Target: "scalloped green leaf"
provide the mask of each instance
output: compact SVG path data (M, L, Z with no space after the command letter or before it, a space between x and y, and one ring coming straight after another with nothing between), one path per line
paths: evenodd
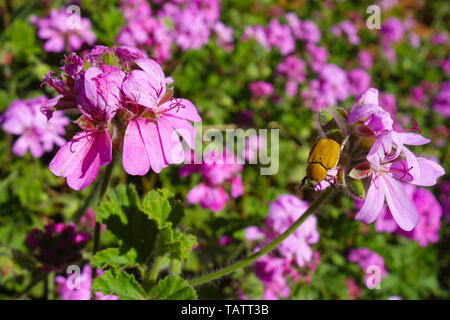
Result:
M93 291L99 291L106 295L113 294L117 295L122 300L142 300L146 299L146 293L142 287L138 284L133 275L129 274L124 271L119 270L109 269L102 275L98 277L94 280L93 287Z
M156 221L152 219L140 209L140 205L138 195L133 185L125 186L120 184L115 190L111 190L108 194L108 200L102 203L96 212L98 221L107 225L108 230L112 232L121 242L120 249L120 255L130 255L131 251L136 253L136 262L140 263L144 263L152 251L158 231L158 226Z
M148 294L148 299L159 300L196 300L197 296L196 292L193 287L189 285L187 281L177 276L167 276L158 282L156 286L151 289Z
M130 250L124 254L120 254L120 248L108 248L97 252L92 258L90 264L95 267L101 268L102 269L109 266L117 269L125 267L136 266L137 264L136 260L137 256L137 252L134 250Z

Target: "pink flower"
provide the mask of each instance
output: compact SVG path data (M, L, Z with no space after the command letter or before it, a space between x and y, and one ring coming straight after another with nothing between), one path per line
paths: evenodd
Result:
M109 164L112 159L112 144L110 136L107 130L108 121L113 118L118 109L121 107L121 93L120 89L125 73L115 67L105 65L100 68L94 67L89 68L83 76L79 77L76 81L76 87L80 88L76 98L78 108L84 115L78 120L78 124L84 131L78 133L65 145L61 148L50 163L49 168L55 175L67 178L67 182L70 187L76 190L81 190L91 184L98 174L101 166Z
M450 82L445 82L441 83L441 90L434 98L432 107L434 111L438 112L444 116L445 117L449 118L450 116Z
M365 69L369 69L371 68L373 64L373 60L372 57L369 52L365 50L361 50L358 55L359 63L361 67Z
M334 36L339 37L343 35L341 34L345 34L345 35L350 43L350 44L354 45L358 45L360 43L360 39L358 35L357 34L357 29L355 25L349 20L345 20L337 24L332 26L331 28L331 32L332 32Z
M290 27L291 27L294 38L304 40L309 43L314 44L320 41L321 35L320 29L318 27L314 22L307 20L302 21L298 18L296 14L292 12L286 13L286 18Z
M320 69L319 74L319 78L310 81L309 86L308 99L307 103L312 109L314 111L330 106L335 106L338 102L346 99L350 93L350 85L346 73L335 64L325 64Z
M363 69L357 68L348 72L347 77L348 75L349 85L350 85L349 90L351 95L358 96L364 91L369 88L371 80L369 74Z
M250 82L249 88L252 93L255 97L269 97L274 94L274 89L273 85L267 82L261 81L256 81L251 83Z
M40 19L35 16L30 16L30 21L38 27L38 36L42 39L47 39L44 45L44 49L49 52L63 52L66 46L69 52L80 49L84 43L88 43L90 46L94 44L96 36L91 30L91 23L88 18L81 17L79 26L71 25L75 20L72 16L76 13L67 13L66 8L62 7L59 11L55 9L51 10L50 16Z
M369 267L378 267L380 271L381 278L383 278L387 275L387 271L384 265L384 259L380 255L373 251L367 248L360 248L358 249L352 249L349 254L348 259L350 262L354 262L358 264L362 268L364 273L366 274L365 283L368 284L368 278L373 271Z
M417 188L409 184L402 184L403 187L407 196L412 202L419 216L419 221L416 227L411 231L405 231L398 228L389 209L385 208L380 215L375 224L375 229L380 232L396 232L420 243L423 248L430 243L434 243L438 241L439 237L439 231L441 223L442 211L442 207L432 193L428 190L424 188Z
M82 272L79 277L80 280L72 279L73 283L71 283L72 288L67 287L68 277L67 279L63 276L58 276L54 279L57 284L60 284L59 291L62 300L91 300L92 271L92 269L88 263L83 268ZM119 297L115 295L105 295L100 292L95 292L95 300L119 300ZM97 277L103 273L101 270L97 270ZM79 288L75 287L79 284Z
M290 54L294 51L295 47L295 40L288 25L281 24L277 19L271 19L270 24L266 27L258 25L254 26L247 26L244 31L244 34L242 38L243 41L247 41L249 38L253 38L262 46L266 49L270 50L274 47L279 48L280 54L284 56Z
M38 158L42 156L44 152L50 152L53 148L54 144L61 146L66 142L62 136L65 134L65 128L71 121L64 116L62 112L56 112L51 120L47 122L46 118L40 111L40 106L48 101L47 97L42 96L25 100L18 99L14 100L8 109L1 115L0 120L3 130L15 135L21 136L15 142L12 149L13 153L19 156L23 156L28 149L33 157Z
M277 66L277 71L281 74L287 77L286 89L286 93L289 97L293 97L297 93L298 85L299 84L304 82L306 78L306 71L305 73L306 64L304 61L294 56L288 56L282 63Z
M204 161L200 164L189 164L182 167L180 171L180 176L185 177L195 172L199 172L204 180L188 192L187 197L188 201L193 204L200 203L203 208L207 208L215 212L222 210L229 198L229 196L225 189L226 187L230 186L230 193L233 198L239 198L243 193L243 188L242 177L240 173L243 169L243 164L238 164L236 156L233 153L226 151L221 154L213 151L204 156Z
M125 132L123 151L123 165L126 172L133 175L145 175L151 169L158 173L170 164L181 163L184 159L183 149L179 136L180 134L190 148L194 149L194 128L190 121L197 122L201 119L194 105L187 99L165 98L166 90L166 79L160 65L150 59L136 59L135 64L141 68L132 71L125 79L123 85L123 93L128 100L126 107L134 116L130 121Z
M402 23L399 19L395 18L389 18L382 24L381 29L382 42L383 44L394 43L401 41L403 39L404 29L405 29Z
M266 223L267 226L266 231L254 226L246 228L245 235L248 240L255 240L263 238L267 241L271 241L288 229L309 207L308 203L299 199L292 195L286 194L278 196L277 200L270 204L270 211L268 215ZM306 263L310 262L313 256L313 251L310 246L311 245L318 242L320 236L316 228L317 221L315 216L309 216L297 230L280 244L277 249L280 254L287 259L294 260L299 267L304 267Z
M371 176L371 182L363 205L355 218L371 224L382 211L385 199L395 220L402 229L410 231L418 224L418 214L412 202L408 200L403 190L401 182L424 186L430 186L435 184L438 178L444 174L444 169L438 164L425 158L415 156L405 145L422 145L431 141L416 133L397 132L392 129L392 120L389 114L378 105L378 90L369 87L355 102L354 109L349 115L348 119L350 123L362 122L372 130L371 136L375 138L375 142L366 157L368 161L355 167L350 174L353 178L360 179Z

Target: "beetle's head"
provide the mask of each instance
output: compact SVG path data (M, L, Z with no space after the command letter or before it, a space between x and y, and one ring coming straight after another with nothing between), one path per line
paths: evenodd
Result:
M299 188L302 188L305 184L306 183L310 186L308 187L314 188L318 185L318 181L316 179L307 177L304 177L302 180L301 184Z

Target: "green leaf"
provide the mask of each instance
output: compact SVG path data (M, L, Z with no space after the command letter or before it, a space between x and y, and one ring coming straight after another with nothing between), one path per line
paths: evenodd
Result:
M121 240L120 255L127 255L136 254L135 262L142 263L146 261L153 249L158 229L157 223L151 219L150 220L148 215L141 211L138 196L134 186L132 185L127 186L119 185L116 189L109 192L108 195L109 200L101 204L96 213L99 221L106 224L109 231L111 231L117 238Z
M167 195L171 195L168 191L164 189L160 189L156 190L152 190L145 196L143 200L142 209L149 217L157 222L160 227L166 223L168 218L171 211L171 207L168 198L167 200Z
M187 281L177 276L168 276L163 279L159 281L157 285L151 289L148 295L148 299L159 300L193 300L197 299L197 294L193 287L190 286Z
M93 287L93 291L100 291L104 294L114 294L118 296L122 300L143 300L146 298L146 294L144 290L136 281L133 275L129 274L124 271L109 269L105 273L94 280Z
M121 256L119 248L109 248L97 252L92 258L90 264L95 267L103 269L108 266L113 267L117 269L125 267L135 266L137 265L136 261L137 253L135 250L130 250Z

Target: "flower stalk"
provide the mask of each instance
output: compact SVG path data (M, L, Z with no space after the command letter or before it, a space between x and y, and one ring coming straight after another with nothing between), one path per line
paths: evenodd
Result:
M248 257L229 266L219 270L200 277L195 278L189 281L190 286L197 286L222 277L231 273L252 263L261 257L274 249L300 227L305 220L311 215L331 196L334 191L334 188L330 187L321 192L320 196L315 200L301 217L296 221L283 233L271 242L258 251Z

